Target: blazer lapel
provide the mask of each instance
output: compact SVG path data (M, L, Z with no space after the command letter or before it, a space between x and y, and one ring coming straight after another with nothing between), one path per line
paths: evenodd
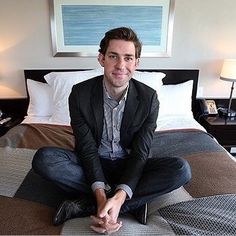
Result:
M96 130L96 135L98 138L97 142L98 141L101 140L103 128L103 117L104 113L103 108L103 90L102 81L103 77L101 76L100 75L97 79L97 83L95 83L95 85L93 89L91 101L92 109L93 110L96 123L96 127L95 132Z
M127 130L130 125L133 121L135 117L136 111L138 107L139 103L139 101L137 97L138 95L134 85L132 81L130 81L128 94L126 103L123 118L121 128L121 135L123 134L125 130Z

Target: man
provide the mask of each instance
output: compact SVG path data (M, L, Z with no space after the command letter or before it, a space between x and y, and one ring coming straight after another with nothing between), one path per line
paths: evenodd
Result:
M188 182L191 177L190 167L186 161L178 158L160 158L152 157L151 149L159 107L156 91L149 87L131 78L139 63L141 52L141 44L135 32L129 28L122 27L108 31L101 41L98 58L99 62L104 69L104 75L93 78L73 86L69 99L69 104L71 120L71 125L75 138L75 152L59 148L48 147L39 149L35 155L33 162L33 167L37 173L54 182L65 190L76 193L78 197L75 201L66 201L61 204L54 218L54 224L58 225L72 218L91 215L93 222L90 228L99 233L109 233L116 232L122 227L122 223L118 219L120 213L131 212L141 224L147 224L147 203L160 195L171 191Z

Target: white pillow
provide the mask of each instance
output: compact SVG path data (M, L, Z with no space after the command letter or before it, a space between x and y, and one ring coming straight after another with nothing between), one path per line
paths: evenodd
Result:
M59 124L69 125L70 123L69 111L68 98L71 92L73 85L99 75L103 74L103 68L99 69L89 70L83 71L61 72L52 72L44 76L44 77L47 82L51 87L53 91L53 113L49 121Z
M161 87L163 83L162 84L162 79L166 76L165 74L161 72L157 72L135 71L133 75L133 78L145 84L154 89L159 93Z
M47 117L52 115L53 106L52 95L52 90L50 86L46 83L39 82L29 79L27 79L27 85L30 101L29 99L29 104L27 112L28 117L29 116L40 116Z
M187 116L185 117L193 116L191 108L192 106L192 94L193 80L189 80L189 81L180 84L174 85L162 85L162 86L158 95L160 105L158 118L164 118L168 116Z

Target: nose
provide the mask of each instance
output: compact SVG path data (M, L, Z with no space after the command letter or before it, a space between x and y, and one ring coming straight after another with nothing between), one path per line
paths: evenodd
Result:
M125 67L125 60L121 58L117 61L116 66L116 67L120 69L124 69Z

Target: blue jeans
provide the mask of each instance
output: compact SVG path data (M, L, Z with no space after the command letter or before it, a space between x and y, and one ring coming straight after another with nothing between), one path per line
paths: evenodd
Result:
M139 181L131 199L125 201L120 212L123 213L135 209L152 200L156 197L169 192L180 187L188 182L191 178L191 170L187 161L180 158L172 157L167 157L163 158L151 158L147 160L142 176ZM87 182L79 157L72 151L66 149L54 147L45 147L39 149L34 156L32 164L34 171L43 177L59 186L68 192L78 194L84 194L89 196L93 196L91 188ZM117 180L119 179L126 164L126 159L118 160L114 161L101 158L101 163L103 167L105 177L109 184L109 185L114 186Z

